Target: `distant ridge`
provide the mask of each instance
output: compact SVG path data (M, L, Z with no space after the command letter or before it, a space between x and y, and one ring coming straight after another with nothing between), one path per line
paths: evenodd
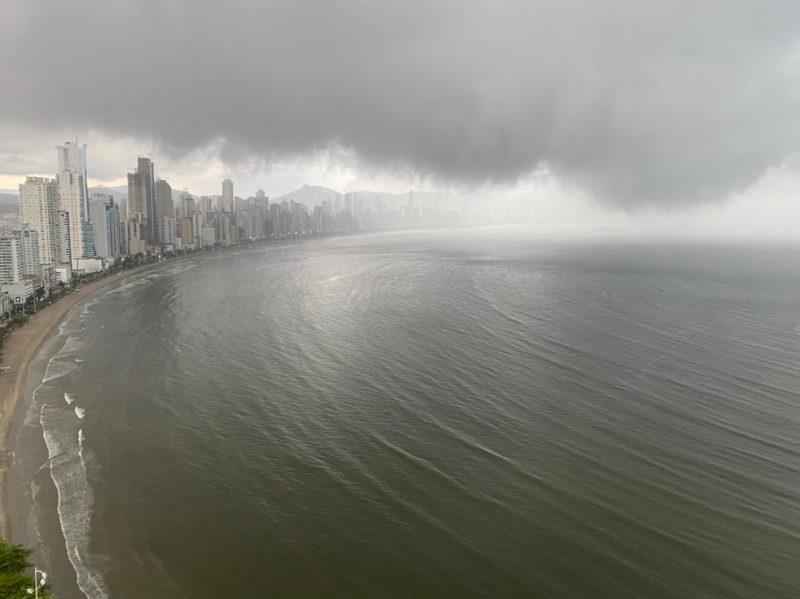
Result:
M343 198L344 194L329 188L305 184L302 188L296 190L274 199L275 202L292 201L310 205L320 204L324 201L328 201L332 203L337 199Z
M306 184L301 188L270 200L274 202L280 202L284 200L299 202L310 206L321 204L324 200L332 203L337 199L341 199L346 195L367 200L372 200L378 196L385 200L395 200L405 204L408 199L408 192L400 193L391 193L376 191L357 191L344 193L325 187ZM424 205L432 205L439 201L449 201L454 199L455 195L449 192L413 191L415 204Z
M120 186L110 187L100 185L102 186L90 187L89 190L89 194L96 193L102 193L112 195L116 201L125 200L127 197L127 193L128 191L127 186Z

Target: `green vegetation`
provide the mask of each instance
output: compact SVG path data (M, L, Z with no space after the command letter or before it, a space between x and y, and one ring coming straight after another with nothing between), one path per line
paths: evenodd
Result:
M15 314L11 320L11 323L18 326L26 324L30 320L30 316L26 314Z
M34 595L33 591L34 583L33 577L24 572L34 567L29 560L32 551L19 545L10 545L0 539L0 597L8 599L28 599ZM49 585L39 586L38 593L39 599L54 599L53 595L49 594Z

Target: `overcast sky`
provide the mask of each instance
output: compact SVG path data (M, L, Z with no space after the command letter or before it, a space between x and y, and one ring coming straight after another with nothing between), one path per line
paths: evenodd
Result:
M787 1L532 1L227 0L113 1L105 0L41 1L0 0L0 188L14 188L24 174L51 174L55 167L55 144L77 134L90 145L90 178L118 184L140 153L149 155L174 186L202 193L219 193L220 180L229 174L237 183L237 194L250 195L260 186L273 197L305 182L347 189L447 188L491 195L536 195L539 200L558 187L551 200L601 208L619 214L702 220L701 214L721 214L745 203L773 212L779 225L800 197L795 165L800 139L800 2Z

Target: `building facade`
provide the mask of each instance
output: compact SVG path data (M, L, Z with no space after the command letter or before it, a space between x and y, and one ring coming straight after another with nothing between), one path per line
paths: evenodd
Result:
M56 176L58 187L59 209L69 214L69 222L70 252L71 256L77 258L87 255L88 250L85 236L87 231L86 221L87 217L85 209L86 204L84 194L86 189L84 180L82 175L68 171L61 171Z
M23 228L35 230L38 234L40 264L55 264L61 262L61 249L65 242L58 221L58 186L56 180L40 177L27 177L26 182L19 185L20 207L20 221Z
M141 221L143 225L143 240L147 243L157 243L159 239L159 225L157 217L156 196L154 166L150 159L145 157L138 157L136 172L128 174L128 210L129 218L133 218L137 214L141 215Z
M5 285L19 283L23 278L23 263L22 252L19 238L13 234L2 234L0 237L0 284Z
M92 195L91 211L94 239L95 253L98 258L114 259L121 255L121 226L119 208L112 195L96 193Z
M39 235L37 231L33 229L21 229L13 232L14 235L19 241L22 258L22 269L24 277L40 277L42 272L39 250Z
M234 202L234 195L233 182L229 179L225 179L222 184L222 211L226 212L231 213L234 208L233 206Z

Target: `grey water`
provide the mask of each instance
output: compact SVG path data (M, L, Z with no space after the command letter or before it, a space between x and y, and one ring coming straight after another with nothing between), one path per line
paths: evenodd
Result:
M73 312L32 369L31 397L15 439L15 472L25 498L16 514L47 563L59 597L201 598L236 597L792 597L800 591L800 247L791 245L679 244L612 239L548 239L529 228L358 235L218 252L169 263L116 285Z

